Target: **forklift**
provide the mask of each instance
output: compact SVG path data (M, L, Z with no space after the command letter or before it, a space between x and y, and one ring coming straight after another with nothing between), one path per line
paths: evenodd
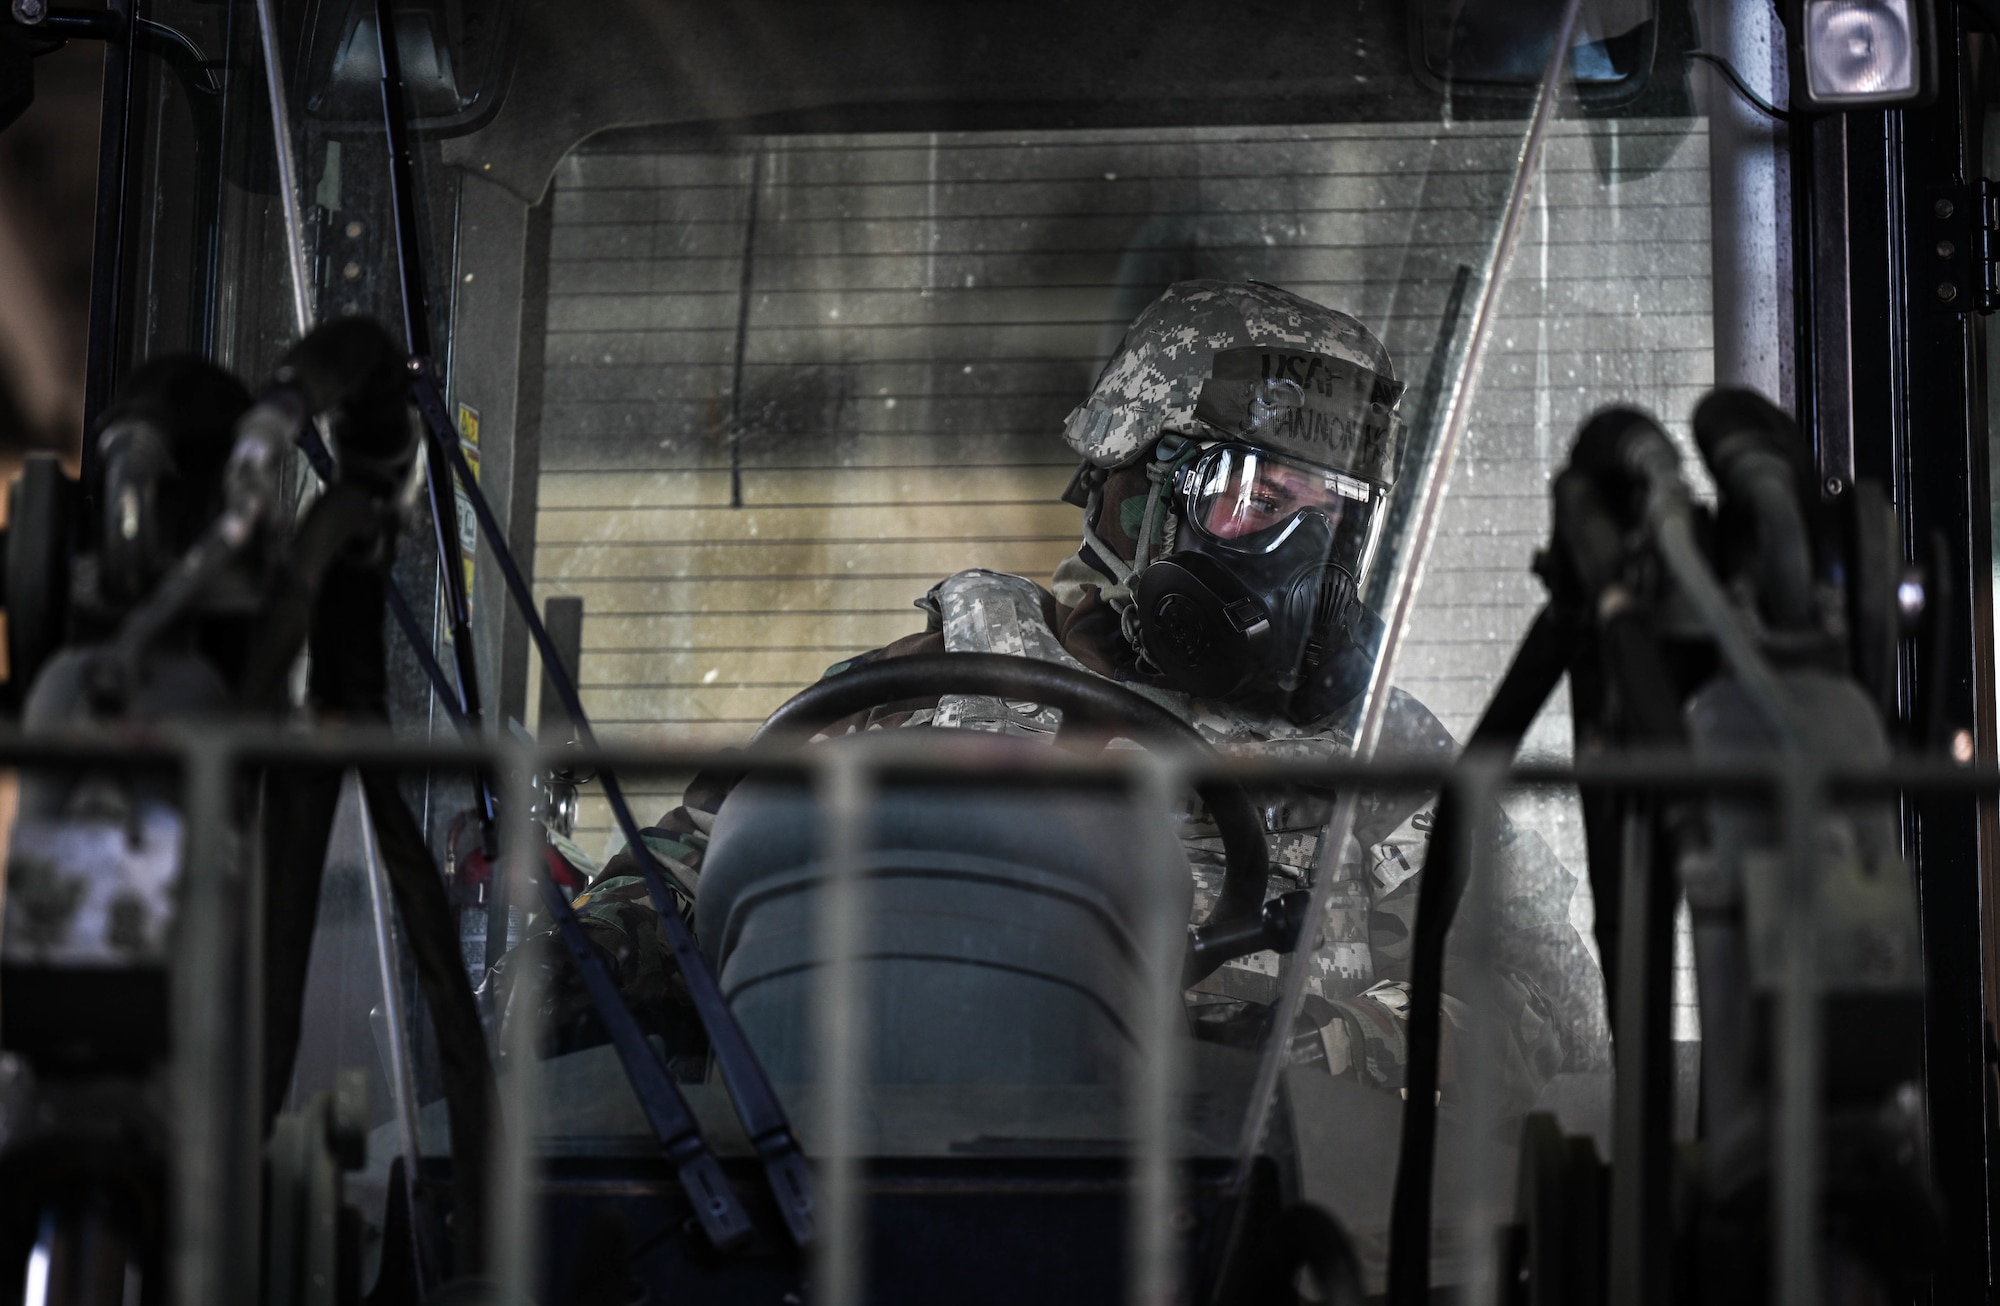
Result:
M2000 305L2000 8L1986 0L1355 0L1300 6L454 0L16 0L0 29L0 131L33 103L35 60L72 42L101 44L104 70L81 460L29 457L10 489L4 539L6 860L0 875L0 1300L27 1304L547 1302L1811 1303L1987 1300L1995 1294L1995 869L2000 833L1986 316ZM907 600L954 567L1048 575L1092 479L1053 439L1141 304L1194 277L1291 286L1373 323L1398 361L1400 461L1358 583L1365 667L1335 749L1243 751L1148 687L1019 646L824 664L911 631ZM1527 1069L1501 1017L1557 1020L1519 958L1561 946L1592 996ZM667 1016L591 922L617 856L676 1014ZM877 708L974 700L1047 724L1030 731L844 728ZM1417 686L1456 739L1422 756L1383 743ZM1392 1074L1322 1014L1374 994ZM1360 971L1337 959L1393 925L1401 942ZM1548 854L1533 886L1508 870L1529 838ZM686 797L699 841L649 818Z

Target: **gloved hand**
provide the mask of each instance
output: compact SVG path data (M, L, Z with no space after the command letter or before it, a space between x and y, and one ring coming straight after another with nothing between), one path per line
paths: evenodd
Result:
M705 1055L708 1044L685 983L665 943L643 881L634 875L600 880L572 902L588 942L606 964L628 1006L646 1033L664 1038L668 1057ZM537 1044L542 1056L553 1056L608 1042L609 1037L561 940L552 931L530 937L499 960L481 987L502 1019L501 1049L511 1046L511 1022L531 1018L545 1023Z

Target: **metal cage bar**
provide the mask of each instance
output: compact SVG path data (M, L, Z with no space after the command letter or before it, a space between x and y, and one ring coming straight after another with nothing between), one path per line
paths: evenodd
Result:
M173 1278L177 1300L251 1300L255 1264L238 1253L258 1226L256 1122L262 1060L254 968L262 948L258 866L234 845L235 788L251 769L334 764L387 766L406 771L489 768L509 781L509 874L524 882L541 869L520 851L532 846L530 777L549 765L689 770L710 765L810 781L825 802L824 846L834 888L822 939L834 967L821 1010L837 1072L830 1079L826 1156L850 1174L829 1184L827 1285L836 1301L843 1281L859 1292L856 1091L866 1054L860 993L854 981L865 919L859 870L871 796L896 776L958 771L991 786L1042 786L1090 777L1120 786L1144 811L1156 809L1182 784L1223 777L1254 785L1282 780L1384 787L1446 787L1476 812L1515 787L1565 785L1661 794L1726 793L1739 800L1761 796L1784 815L1790 906L1783 989L1774 1217L1783 1300L1809 1301L1816 1279L1818 1017L1812 822L1826 800L1895 794L2000 795L2000 769L1913 759L1858 765L1772 754L1716 761L1671 754L1602 755L1571 766L1511 766L1475 754L1451 766L1383 766L1351 761L1305 763L1112 751L1092 761L1055 753L1031 766L943 764L918 741L885 736L865 765L827 752L655 748L540 748L505 739L410 743L383 731L329 731L307 736L249 726L145 734L0 734L0 767L87 766L118 770L175 768L183 777L187 835L179 943L173 965L176 1090L182 1124L176 1148ZM1142 1058L1132 1271L1146 1292L1171 1284L1171 1114L1178 1074L1169 1045L1152 1036ZM531 1278L532 1075L520 1075L541 1032L530 1028L509 1046L522 1057L507 1096L505 1153L494 1198L495 1229L522 1232L499 1238L504 1279ZM1165 938L1167 914L1156 909L1150 925Z
M820 1083L819 1201L821 1209L815 1251L818 1296L831 1306L856 1306L866 1300L862 1126L863 1103L873 1036L867 1015L862 966L868 940L863 859L870 841L869 814L880 777L867 759L826 751L812 778L821 809L821 851L826 887L816 926L826 979L819 987L814 1048Z

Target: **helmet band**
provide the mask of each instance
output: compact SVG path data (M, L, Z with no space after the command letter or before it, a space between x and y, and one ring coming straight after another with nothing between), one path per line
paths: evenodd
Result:
M1401 452L1402 426L1392 410L1403 390L1400 384L1348 360L1275 346L1252 345L1219 351L1194 407L1194 417L1224 438L1240 440L1385 485L1393 484Z

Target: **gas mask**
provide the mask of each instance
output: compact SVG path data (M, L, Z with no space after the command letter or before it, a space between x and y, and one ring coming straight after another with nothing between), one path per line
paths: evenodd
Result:
M1215 440L1179 462L1164 493L1178 523L1171 552L1143 567L1133 579L1133 632L1146 659L1175 686L1197 696L1254 705L1308 726L1322 721L1365 689L1381 627L1356 597L1378 535L1401 429L1390 411L1400 388L1341 360L1252 348L1217 354L1215 372L1205 385L1194 416ZM1371 478L1338 469L1342 466L1376 473Z

